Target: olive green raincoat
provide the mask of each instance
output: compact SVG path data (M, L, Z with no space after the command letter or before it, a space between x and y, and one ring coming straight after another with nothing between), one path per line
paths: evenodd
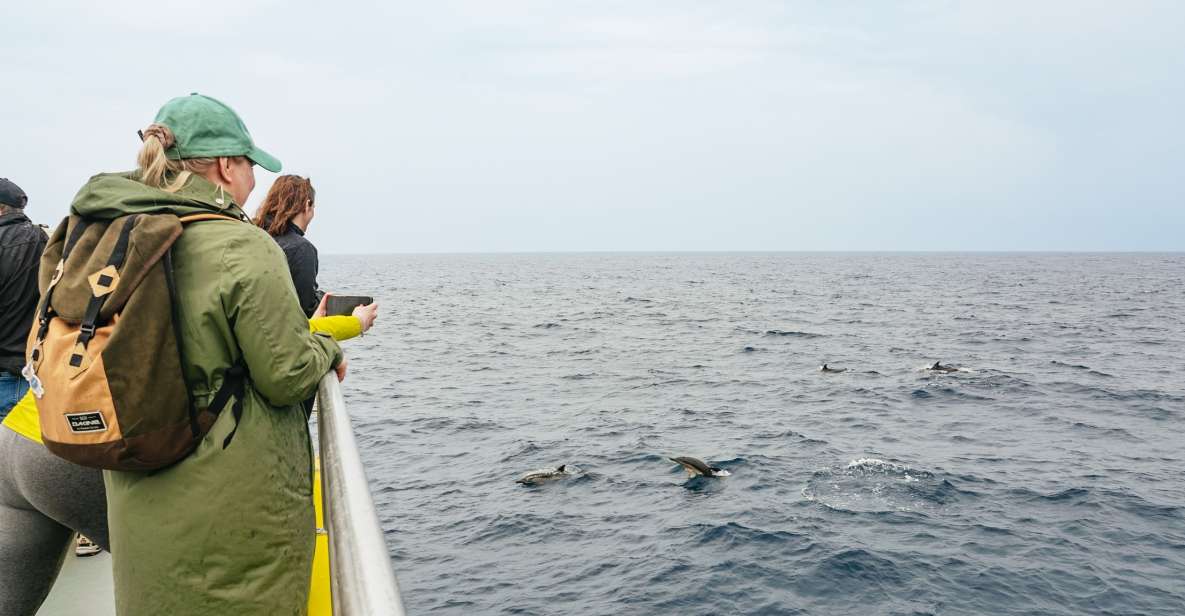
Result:
M241 421L237 427L229 403L196 451L177 465L150 473L105 471L117 606L120 616L233 614L278 616L305 613L315 535L312 497L312 454L306 419L299 403L312 395L320 378L341 361L341 350L330 338L312 334L297 299L282 251L266 233L245 221L193 222L173 247L186 374L199 407L207 405L222 383L224 372L241 357L249 372ZM175 194L142 185L134 174L106 174L93 177L76 196L71 212L95 218L110 218L135 213L174 213L178 215L218 212L246 218L233 199L204 178L194 176ZM234 437L224 449L224 441L233 431Z

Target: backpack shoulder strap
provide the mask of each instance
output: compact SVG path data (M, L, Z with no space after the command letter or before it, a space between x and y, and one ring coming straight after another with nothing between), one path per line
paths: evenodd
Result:
M235 426L223 441L223 449L229 445L241 421L243 401L247 376L247 368L244 359L240 359L225 372L223 383L206 409L210 413L216 416L220 413L233 396L235 400L232 407L235 420ZM195 438L200 435L198 419L198 411L188 379L184 374L185 367L189 365L185 354L180 324L179 305L172 256L172 246L162 257L167 287L170 298L172 324L182 366L182 376L186 384L186 391L189 399L190 421L191 432ZM216 213L202 213L178 217L179 222L184 226L191 223L212 220L224 220L236 222L242 222L239 218Z
M227 215L215 213L202 213L178 217L178 219L183 225L195 222L209 220L225 220L241 222L239 218Z

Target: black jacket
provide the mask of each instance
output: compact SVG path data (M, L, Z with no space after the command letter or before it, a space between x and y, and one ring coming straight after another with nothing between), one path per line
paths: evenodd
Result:
M316 279L319 269L318 254L314 245L304 237L304 232L296 225L290 222L285 232L274 238L284 252L288 262L290 272L301 306L307 317L312 317L324 293L319 290Z
M43 229L33 224L21 210L12 210L0 216L0 370L18 375L24 363L25 349L39 296L38 281L38 270L41 255L47 243L47 237Z

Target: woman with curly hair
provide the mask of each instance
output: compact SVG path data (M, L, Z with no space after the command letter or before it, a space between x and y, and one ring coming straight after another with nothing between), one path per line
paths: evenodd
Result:
M316 279L319 269L318 253L314 245L304 235L315 214L316 192L309 179L294 175L282 175L275 181L255 215L254 222L275 239L285 254L300 304L307 317L325 316L321 310L325 293L320 290ZM352 314L359 320L362 333L370 328L377 314L377 304L357 307Z

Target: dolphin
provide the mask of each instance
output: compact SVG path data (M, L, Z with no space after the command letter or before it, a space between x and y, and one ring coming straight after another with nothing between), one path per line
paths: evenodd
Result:
M566 464L554 468L534 470L528 473L516 480L516 483L527 485L535 485L546 482L565 478L573 474L566 469Z
M844 368L832 368L828 366L825 362L819 369L822 373L841 373L847 370Z
M939 361L935 361L934 363L926 368L929 371L945 373L959 372L959 368L949 365L942 365Z
M710 477L723 477L731 475L728 471L714 466L710 466L701 460L693 457L682 456L669 458L672 461L682 466L687 472L689 477L701 476Z

